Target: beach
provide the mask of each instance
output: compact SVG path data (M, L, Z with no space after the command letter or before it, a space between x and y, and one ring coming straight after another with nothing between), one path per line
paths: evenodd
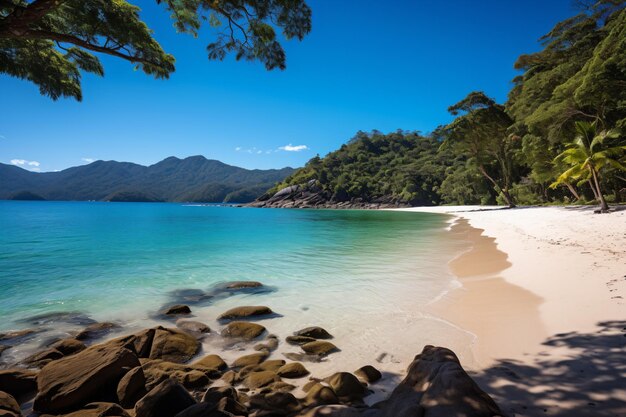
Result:
M506 209L495 207L454 206L399 209L408 211L446 213L456 217L450 231L472 243L472 248L452 261L449 267L462 284L460 289L447 293L429 312L477 335L472 347L473 359L465 362L478 382L506 411L519 415L624 415L626 411L626 338L626 210L600 215L593 213L594 207L553 207Z

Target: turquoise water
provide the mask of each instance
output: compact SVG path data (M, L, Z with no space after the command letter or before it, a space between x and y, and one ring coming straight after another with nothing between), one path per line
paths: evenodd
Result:
M17 202L1 201L0 206L0 298L0 329L20 328L20 319L38 314L62 311L80 311L99 320L147 318L171 299L170 291L180 289L209 289L218 282L234 280L258 280L276 288L275 294L265 296L265 301L273 297L286 309L304 311L314 305L341 310L344 298L360 296L368 308L372 309L397 294L411 293L411 301L420 306L431 301L450 286L450 277L444 273L446 261L450 258L450 242L445 230L447 217L433 214L372 211L262 209L171 204L74 202Z

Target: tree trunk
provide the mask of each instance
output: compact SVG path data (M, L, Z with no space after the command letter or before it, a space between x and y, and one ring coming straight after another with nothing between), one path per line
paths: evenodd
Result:
M569 190L573 195L576 199L578 201L580 201L582 199L576 190L570 183L566 182L565 183L565 184Z
M588 182L592 191L594 195L594 199L597 201L601 200L600 199L597 191L594 184L591 179Z
M483 176L489 180L493 185L496 190L500 190L509 208L514 208L516 207L511 196L508 191L508 189L504 189L498 185L496 181L488 174L482 165L479 165L478 167Z
M594 167L590 165L589 167L592 174L599 198L600 204L600 210L603 211L608 211L609 207L602 193L599 182L598 175Z

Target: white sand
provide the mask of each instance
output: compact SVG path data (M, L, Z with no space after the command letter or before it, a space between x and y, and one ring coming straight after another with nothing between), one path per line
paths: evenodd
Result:
M450 294L441 304L452 308L435 308L435 312L478 336L474 349L477 361L467 366L482 371L476 375L483 387L506 405L507 410L518 415L626 415L626 251L626 210L605 214L593 214L593 208L565 207L520 208L511 210L480 207L457 206L402 209L407 211L448 213L467 220L471 226L484 230L483 236L495 237L494 258L497 250L504 252L510 265L503 265L490 273L468 274L460 278L464 288ZM466 266L485 262L490 256L483 250L465 258ZM477 245L489 245L488 241L478 241Z

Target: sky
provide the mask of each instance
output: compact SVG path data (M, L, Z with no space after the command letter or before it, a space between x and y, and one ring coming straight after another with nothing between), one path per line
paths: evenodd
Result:
M246 168L300 167L318 153L321 157L341 146L359 130L391 132L398 129L428 132L452 119L446 109L472 91L481 90L503 103L517 73L512 67L518 55L540 50L538 39L559 21L576 13L570 0L389 0L308 0L313 12L313 30L301 43L296 40L282 42L287 52L287 70L267 71L259 62L208 61L205 48L215 33L208 28L197 37L176 33L166 11L153 0L129 0L142 8L141 15L165 50L176 57L176 72L167 80L155 80L124 61L102 55L105 77L83 76L83 102L67 99L55 101L40 95L36 85L0 74L0 161L34 171L54 171L99 160L118 160L150 165L170 156L185 157L196 154Z

